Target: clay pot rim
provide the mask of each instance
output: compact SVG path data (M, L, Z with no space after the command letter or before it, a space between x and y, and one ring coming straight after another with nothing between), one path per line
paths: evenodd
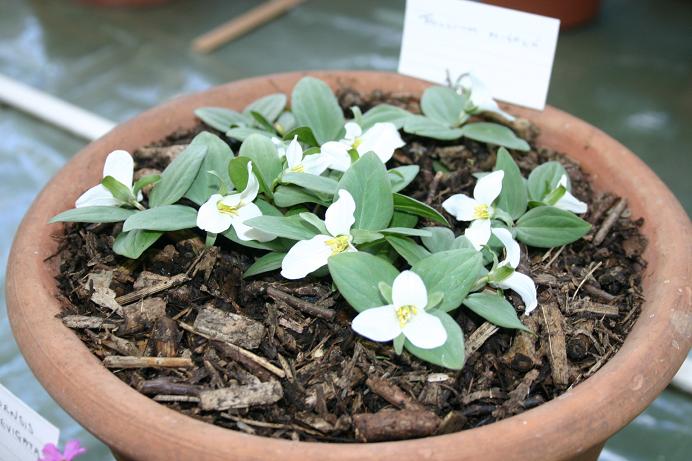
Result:
M103 367L82 342L54 316L60 309L55 293L54 265L43 263L57 248L51 235L61 228L44 224L54 214L70 207L76 197L99 178L104 156L114 148L129 148L162 138L162 134L193 123L192 108L210 104L239 108L255 97L277 91L287 92L300 77L309 74L322 78L334 86L346 83L362 90L382 89L417 93L430 84L392 73L361 71L333 71L278 74L237 81L165 103L126 122L82 150L44 189L23 219L10 254L6 286L9 317L17 342L32 370L56 401L95 435L119 453L135 459L193 459L200 448L207 459L264 459L472 459L478 456L501 459L508 453L542 459L562 459L600 444L640 413L666 386L685 357L692 342L689 276L692 250L689 218L672 194L647 166L620 144L584 122L548 106L543 113L508 106L511 112L535 120L544 131L537 144L560 148L583 162L598 188L606 187L629 199L633 213L648 220L644 231L650 241L645 257L649 263L644 287L647 298L642 314L620 351L592 377L558 398L519 415L489 425L452 434L407 441L364 444L305 443L257 437L207 424L169 409L136 392ZM623 164L628 164L627 173L619 171Z

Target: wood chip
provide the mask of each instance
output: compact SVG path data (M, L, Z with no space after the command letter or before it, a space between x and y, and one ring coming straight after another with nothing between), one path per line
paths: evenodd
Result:
M116 323L109 322L105 319L101 317L97 317L78 315L69 315L62 318L63 324L69 328L76 329L99 329L103 328L107 329L116 327Z
M496 332L497 332L499 328L489 322L485 322L470 334L465 345L465 352L467 359L479 349L485 342L489 338Z
M582 299L580 299L570 305L570 313L577 314L590 314L597 317L619 317L619 306L597 303Z
M135 157L139 160L150 160L161 161L166 164L168 164L172 161L183 151L189 146L186 144L175 144L177 145L150 147L140 147L135 153Z
M179 357L148 357L126 356L108 356L104 358L103 363L107 368L192 368L194 364L191 359Z
M201 391L199 395L201 409L207 411L213 410L220 411L239 408L247 408L255 406L272 404L280 400L283 396L283 389L278 381L274 380L268 382L245 385L233 386L221 389Z
M147 298L123 307L121 314L124 320L118 331L118 334L130 334L142 331L149 327L157 320L166 315L166 309L167 303L163 298L157 297Z
M115 291L110 288L110 285L113 278L113 271L99 271L90 273L87 277L86 286L92 290L91 301L100 306L111 310L119 314L122 312L122 304L117 300Z
M569 385L569 365L567 360L564 318L556 304L542 304L541 309L546 328L548 335L548 346L549 344L548 356L551 367L551 372L554 383L557 387L563 387Z
M153 396L153 400L159 402L178 402L195 403L199 403L200 399L199 397L183 395L158 395L154 397Z
M265 328L262 323L241 315L223 311L214 307L208 306L201 309L195 320L193 327L197 331L202 333L212 339L236 345L248 349L256 349L260 345L265 334Z
M621 198L609 211L601 226L595 235L592 242L596 246L600 246L620 216L627 207L627 199Z
M384 399L393 405L401 409L416 410L422 410L426 409L423 405L414 399L400 388L386 379L375 377L370 377L366 380L366 384L371 391Z
M507 416L515 414L523 410L523 404L529 394L531 386L538 377L540 371L535 369L528 372L517 386L511 391L508 394L509 399L504 402L501 406L496 408L492 413L493 416L497 418L503 418Z
M156 321L153 328L150 337L154 344L154 348L155 352L158 357L177 357L177 345L180 332L175 321L165 316Z
M353 422L356 438L363 442L372 442L394 440L399 440L429 436L435 433L440 424L440 418L432 412L424 410L383 410L373 414L358 414L353 416Z
M189 280L188 276L184 274L177 274L158 283L147 287L144 287L135 291L116 298L116 302L122 305L129 304L135 301L158 293L166 290L170 288L181 284Z
M266 294L273 299L277 301L281 301L307 314L328 320L332 320L336 314L335 310L326 308L315 303L312 303L284 292L273 286L266 286Z

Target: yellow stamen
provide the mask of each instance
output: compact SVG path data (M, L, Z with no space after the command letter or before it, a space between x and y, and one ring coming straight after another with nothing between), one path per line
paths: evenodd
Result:
M353 142L352 144L352 148L357 150L358 148L362 143L363 142L361 137L356 137Z
M349 237L345 235L341 235L325 241L326 245L331 248L332 252L332 256L336 255L343 252L348 248L349 244Z
M479 204L474 207L474 219L489 219L490 217L489 206L485 204Z
M228 214L232 216L237 216L238 214L238 207L224 204L221 200L219 200L216 205L218 210L223 213Z
M404 305L396 308L396 315L399 321L400 327L404 328L403 327L411 320L412 316L417 314L417 310L416 306L412 305Z
M291 172L302 173L306 170L305 169L302 163L299 163L299 164L292 167L290 169Z

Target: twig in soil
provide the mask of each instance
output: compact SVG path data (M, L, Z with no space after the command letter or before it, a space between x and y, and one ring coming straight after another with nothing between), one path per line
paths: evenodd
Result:
M126 356L108 356L104 358L103 363L107 368L192 368L194 364L191 359L179 357L148 357Z
M560 255L564 249L566 245L562 245L558 250L548 262L544 265L544 269L545 269L549 268ZM552 252L552 249L546 254L547 256L551 250Z
M200 403L200 398L195 396L179 395L161 395L157 395L153 397L153 400L159 402L166 402L171 403L176 402L181 403L185 402L186 403Z
M371 391L384 399L393 405L401 409L414 410L425 410L424 406L407 394L400 388L386 379L375 377L370 377L366 380L366 384Z
M593 241L592 240L593 245L598 246L602 243L622 213L627 208L627 199L621 198L609 211L601 226L595 235Z
M181 284L189 280L189 277L185 274L178 274L171 277L166 280L151 286L142 288L140 289L116 298L115 301L122 305L129 304L135 301L152 295Z
M284 379L285 375L282 369L278 368L267 360L257 355L234 344L217 341L211 342L217 350L220 349L220 352L244 364L249 363L267 370L279 377ZM194 327L183 322L179 322L180 327L189 332L193 333L206 339L211 340L212 338L194 329Z
M586 283L582 288L585 292L592 296L594 296L608 303L615 301L618 297L611 294L591 284Z
M507 395L502 389L498 388L492 388L476 391L464 396L461 400L463 405L467 405L478 400L489 399L503 399L507 397Z
M267 295L276 301L282 301L289 305L310 315L328 320L332 320L336 314L335 310L325 308L292 295L284 292L272 286L267 286L265 289Z
M538 377L540 371L535 369L528 372L517 386L513 390L508 393L508 399L499 407L492 412L492 415L497 418L502 418L506 416L515 414L523 409L523 403L529 394L531 386Z
M241 315L223 311L219 309L209 306L204 306L199 312L194 322L193 327L195 331L203 334L212 339L236 345L248 349L256 349L261 343L265 335L265 328L262 323Z
M553 304L546 305L541 305L541 309L548 335L549 355L552 376L554 384L558 387L563 387L569 385L569 366L567 361L566 346L566 340L564 330L564 319L557 305Z
M499 330L499 328L489 322L485 322L471 333L465 346L465 352L467 360L474 353L484 344L486 340Z
M158 394L167 395L180 395L197 396L203 388L201 386L184 383L179 383L173 382L168 378L156 378L150 380L142 381L137 384L137 390L142 393L148 395L154 395Z
M444 175L444 172L438 171L434 176L432 181L429 186L429 191L425 201L426 204L430 205L433 201L437 193L439 186L440 182Z
M593 273L602 265L602 261L599 261L594 267L590 269L582 279L578 286L577 287L572 297L572 302L575 299L578 293L581 288Z
M352 416L356 438L363 442L371 442L393 440L398 440L428 436L433 434L440 425L440 418L432 412L424 410L383 410L374 414L360 414Z
M97 317L78 315L69 315L62 318L63 324L69 328L74 329L114 329L117 325L101 317Z
M218 411L222 411L230 409L245 408L262 405L268 405L279 401L283 396L283 389L279 382L274 379L269 382L232 386L226 388L213 390L204 390L199 393L200 405L201 409L207 411L213 410Z
M579 300L576 307L571 308L569 313L576 314L592 314L599 317L617 317L619 314L619 307L616 305L601 304L582 300Z

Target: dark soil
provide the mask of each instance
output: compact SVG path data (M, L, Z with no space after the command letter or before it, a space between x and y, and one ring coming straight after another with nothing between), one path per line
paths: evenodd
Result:
M641 275L646 264L641 258L646 242L640 232L641 220L634 222L618 196L595 194L580 167L559 153L535 147L530 153L513 155L526 176L538 164L552 159L562 162L570 174L575 195L589 204L587 218L594 230L577 243L547 251L531 249L519 268L538 284L539 306L531 315L520 317L536 335L496 328L463 307L453 313L465 332L467 360L463 370L456 372L432 366L407 354L396 356L390 344L378 344L353 334L349 323L355 313L333 290L329 278L289 282L274 273L245 281L240 276L259 254L219 238L218 247L205 250L201 236L192 231L167 234L137 262L115 255L110 247L121 225L69 225L61 236L59 284L64 307L63 320L122 381L161 403L200 420L253 434L299 440L353 442L408 438L457 431L484 425L522 412L554 398L592 375L617 352L641 310ZM469 141L457 144L407 137L407 146L395 154L393 165L419 163L422 172L405 192L440 209L440 202L452 193L471 193L475 181L472 172L491 170L496 156L484 145ZM204 127L174 134L155 145L135 152L139 176L164 167L176 152ZM377 93L364 97L348 89L339 93L343 108L357 104L364 108L384 101L417 111L417 102L410 97ZM513 126L531 142L536 130L525 120ZM507 291L518 311L523 312L522 299ZM605 238L598 244L593 240L600 230Z

